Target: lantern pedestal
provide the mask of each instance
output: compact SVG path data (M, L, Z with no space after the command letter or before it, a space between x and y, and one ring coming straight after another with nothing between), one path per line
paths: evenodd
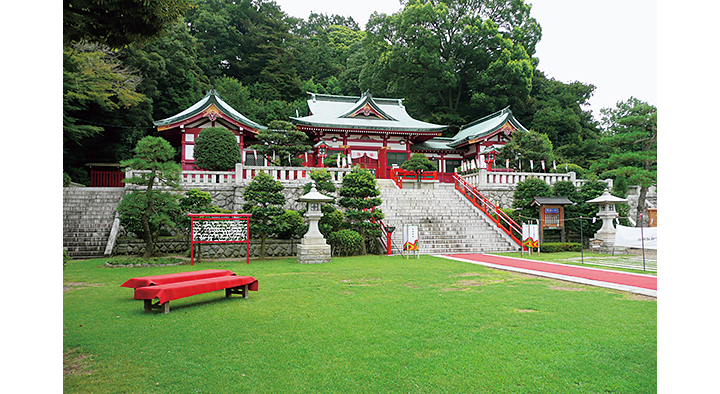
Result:
M615 233L616 231L612 221L619 216L618 215L615 204L623 203L627 203L626 199L621 198L611 195L607 189L603 194L597 198L586 201L587 203L596 204L600 207L596 217L602 219L602 228L595 233L595 237L590 240L591 246L597 251L605 253L618 253L623 254L627 253L624 247L614 247Z
M304 264L327 263L331 261L331 246L327 244L325 239L318 227L318 223L323 215L320 209L320 203L332 201L331 197L325 196L317 192L314 183L310 192L298 199L299 201L308 203L308 210L306 214L309 220L309 228L307 233L305 234L297 248L297 259L298 263Z

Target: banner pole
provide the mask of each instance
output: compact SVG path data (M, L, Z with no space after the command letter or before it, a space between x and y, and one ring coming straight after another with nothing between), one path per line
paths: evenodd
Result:
M581 245L581 263L584 264L584 251L583 253L584 248L583 229L582 225L583 223L583 219L581 214L580 219L580 225Z
M641 212L640 215L641 242L642 247L643 265L643 270L644 272L646 268L645 265L645 254L644 239L643 220L643 212Z

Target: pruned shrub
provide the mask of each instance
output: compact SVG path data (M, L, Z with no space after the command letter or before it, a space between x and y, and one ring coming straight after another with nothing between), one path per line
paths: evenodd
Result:
M350 256L362 254L363 240L362 236L356 231L348 229L345 229L334 232L329 235L327 240L332 248L332 256Z
M540 246L540 251L543 253L573 252L581 252L581 244L577 243L541 243Z

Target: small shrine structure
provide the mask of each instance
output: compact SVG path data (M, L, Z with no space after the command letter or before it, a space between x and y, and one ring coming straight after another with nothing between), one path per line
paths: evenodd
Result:
M538 206L540 211L540 242L542 243L544 238L543 234L544 230L561 230L561 242L565 242L564 206L573 204L570 200L565 197L535 197L530 206Z
M256 136L260 130L268 128L249 119L223 101L215 90L211 89L202 99L180 113L165 119L153 122L164 138L175 147L181 147L181 162L182 170L195 170L194 145L202 129L212 127L225 127L236 135L238 145L243 153L245 146L257 143Z

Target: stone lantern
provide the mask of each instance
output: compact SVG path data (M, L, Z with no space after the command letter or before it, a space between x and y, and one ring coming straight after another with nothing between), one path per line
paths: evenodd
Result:
M317 191L313 182L310 192L298 198L298 201L307 203L308 207L306 216L309 220L309 227L308 231L302 239L297 250L297 259L298 263L325 263L331 261L331 246L327 244L325 239L318 227L318 222L323 215L320 208L321 203L334 201L332 197L325 196Z
M587 203L599 205L599 211L597 216L603 220L602 228L595 234L595 239L603 241L603 244L607 246L614 244L615 234L615 229L612 223L613 220L618 217L618 213L615 207L615 204L620 203L627 203L626 199L621 198L611 195L607 189L602 195L594 199L586 201Z

